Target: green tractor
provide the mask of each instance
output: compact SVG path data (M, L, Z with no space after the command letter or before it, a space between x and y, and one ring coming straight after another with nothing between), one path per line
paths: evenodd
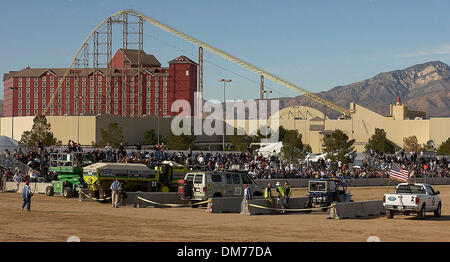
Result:
M83 179L83 166L89 164L88 155L84 153L78 152L74 152L70 153L54 153L50 155L50 172L53 172L55 178L55 174L57 178L52 181L52 185L46 188L46 196L52 196L56 193L62 195L67 198L71 198L72 196L76 196L78 192L77 188L81 186L82 187L84 182Z

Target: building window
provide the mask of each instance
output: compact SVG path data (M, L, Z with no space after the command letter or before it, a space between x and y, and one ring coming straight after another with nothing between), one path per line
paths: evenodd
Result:
M155 82L155 86L159 86L159 82Z
M42 81L46 81L46 76L43 76L42 79Z
M167 98L167 93L163 93L163 98Z
M42 87L46 87L46 82L42 82Z
M163 114L166 115L167 115L167 110L163 110Z
M50 76L50 81L54 81L54 76Z
M50 82L50 87L54 87L54 82Z
M38 82L34 82L34 87L38 87Z
M34 98L38 98L38 93L36 93L38 92L34 93Z
M167 86L167 82L163 82L163 86L166 87Z
M22 116L22 110L18 110L18 115L21 116Z
M189 70L186 70L186 76L189 76Z
M151 76L147 76L146 80L147 78L147 82L150 82L151 80Z
M18 86L21 87L22 87L22 82L19 82Z

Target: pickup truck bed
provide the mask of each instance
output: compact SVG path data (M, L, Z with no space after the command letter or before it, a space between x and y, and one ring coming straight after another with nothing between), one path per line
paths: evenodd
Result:
M433 212L436 217L441 216L441 199L438 197L439 191L435 192L429 184L414 184L402 183L397 186L394 194L385 194L383 198L383 203L386 213L387 218L393 218L395 213L405 213L403 214L417 213L419 219L425 219L425 212Z

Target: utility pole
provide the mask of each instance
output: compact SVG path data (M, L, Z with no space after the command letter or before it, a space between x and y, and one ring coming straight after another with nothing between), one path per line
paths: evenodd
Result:
M222 146L222 150L225 151L225 124L226 126L225 118L225 110L223 110L223 129ZM223 82L224 93L223 94L223 106L226 107L225 91L226 87L226 82L230 82L233 80L229 79L220 79L217 81L222 82Z
M264 77L262 74L260 77L260 100L264 100L264 92L265 94L264 87Z
M10 88L12 91L12 109L11 113L12 111L11 118L11 138L14 139L14 135L13 137L14 131L14 121L13 123L15 107L14 102L15 98L14 97L14 90L16 90L19 88L15 87L10 87Z

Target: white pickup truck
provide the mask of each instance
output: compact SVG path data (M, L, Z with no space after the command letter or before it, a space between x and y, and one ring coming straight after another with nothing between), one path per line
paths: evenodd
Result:
M386 216L388 219L392 219L395 213L402 213L404 214L417 213L419 219L425 219L425 212L434 212L434 217L441 217L441 207L442 209L441 199L438 197L439 191L435 191L429 184L409 183L400 183L395 189L395 194L384 194L383 201L383 205L386 211Z

